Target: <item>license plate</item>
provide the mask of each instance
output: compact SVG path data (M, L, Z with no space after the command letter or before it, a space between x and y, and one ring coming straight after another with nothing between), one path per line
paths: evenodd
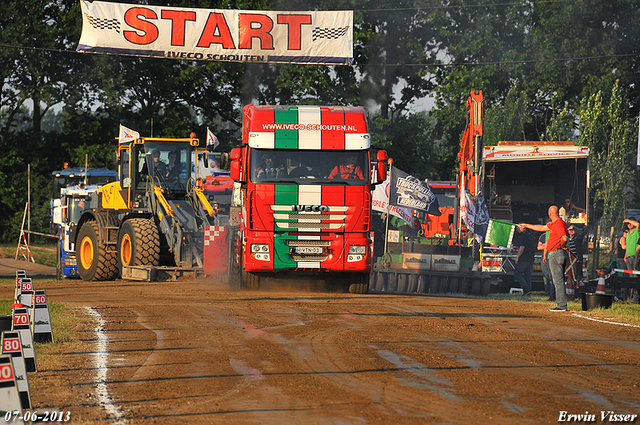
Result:
M299 254L322 254L322 247L295 247L295 252Z

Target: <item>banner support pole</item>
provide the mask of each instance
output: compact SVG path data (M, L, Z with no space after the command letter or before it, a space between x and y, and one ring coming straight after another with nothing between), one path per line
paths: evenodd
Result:
M388 233L389 227L390 205L390 193L389 194L389 198L387 202L387 211L386 216L384 244L384 249L383 258L386 258L387 253ZM389 184L391 185L393 181L392 178L392 167L393 161L390 157L388 160L389 170ZM389 191L390 192L390 188Z

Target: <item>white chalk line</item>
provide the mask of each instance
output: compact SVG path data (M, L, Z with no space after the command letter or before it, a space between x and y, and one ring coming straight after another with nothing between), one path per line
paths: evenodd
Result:
M126 424L123 418L123 414L117 406L115 406L107 388L108 356L107 349L108 337L103 328L105 322L97 311L90 307L87 307L88 314L96 319L97 324L94 330L97 336L97 348L93 357L94 364L96 369L96 387L95 392L99 403L112 418L116 420L115 424Z
M598 319L586 316L581 315L577 313L573 313L572 315L578 317L593 321L610 324L624 326L639 328L640 328L640 325L636 325L630 324L611 321L608 320Z

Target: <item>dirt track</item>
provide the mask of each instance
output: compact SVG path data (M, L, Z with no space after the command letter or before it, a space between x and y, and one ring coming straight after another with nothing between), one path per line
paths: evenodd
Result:
M600 411L640 414L639 384L640 328L598 323L567 313L550 313L548 304L419 296L354 295L305 291L302 286L256 292L233 292L209 282L134 283L121 281L102 283L48 281L35 284L38 289L46 289L49 299L77 307L80 314L92 315L84 343L63 353L55 370L41 370L39 387L31 390L36 407L50 406L70 411L73 420L107 423L319 423L353 424L360 423L557 423L561 410L573 414L594 413L600 423ZM104 320L105 352L99 347L98 314ZM3 285L0 295L5 297L10 290ZM108 369L95 365L102 358Z

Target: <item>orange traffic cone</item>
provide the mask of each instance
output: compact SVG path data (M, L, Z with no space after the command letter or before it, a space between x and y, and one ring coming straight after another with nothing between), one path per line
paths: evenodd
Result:
M603 270L599 270L599 276L597 285L596 290L596 294L606 294L605 283L604 272Z

